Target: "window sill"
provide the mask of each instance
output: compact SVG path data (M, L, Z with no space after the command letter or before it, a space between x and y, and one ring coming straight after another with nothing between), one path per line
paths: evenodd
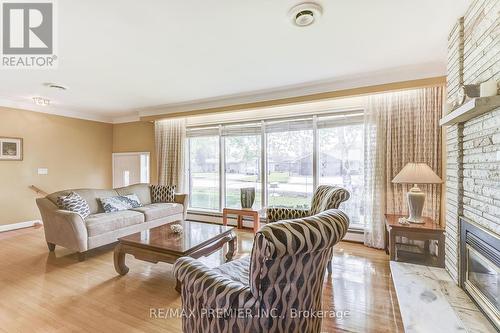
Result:
M222 212L220 211L212 210L197 208L191 209L193 208L188 208L187 211L188 214L203 215L207 216L222 217Z

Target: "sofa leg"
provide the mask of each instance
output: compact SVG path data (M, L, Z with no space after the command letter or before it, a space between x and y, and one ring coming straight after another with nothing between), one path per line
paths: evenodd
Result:
M78 261L81 262L85 261L86 257L86 253L84 252L78 252Z
M56 244L48 242L47 241L47 245L50 252L54 252L56 245Z
M333 270L333 265L332 260L329 260L327 264L327 266L328 274L331 275Z

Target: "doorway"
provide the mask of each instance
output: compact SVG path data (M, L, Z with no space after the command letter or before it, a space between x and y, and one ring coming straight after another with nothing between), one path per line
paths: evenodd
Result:
M113 153L112 156L113 182L113 188L117 188L139 183L150 183L150 152L131 152L129 153Z

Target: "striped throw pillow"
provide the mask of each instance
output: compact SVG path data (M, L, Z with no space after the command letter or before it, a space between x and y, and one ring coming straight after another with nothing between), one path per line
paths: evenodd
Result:
M90 215L90 208L88 204L80 195L75 192L72 192L66 196L61 196L57 198L57 203L60 209L71 211L78 214L84 219Z

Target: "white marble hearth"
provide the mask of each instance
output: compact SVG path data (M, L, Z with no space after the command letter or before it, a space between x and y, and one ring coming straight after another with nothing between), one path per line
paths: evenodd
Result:
M463 332L497 332L464 291L455 283L444 269L397 262L391 262L390 266L406 333Z

